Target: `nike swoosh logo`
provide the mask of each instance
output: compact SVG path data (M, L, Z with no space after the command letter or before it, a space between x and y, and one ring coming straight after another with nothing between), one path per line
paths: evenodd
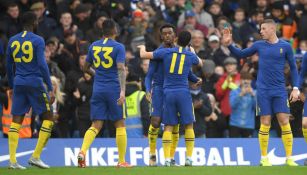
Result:
M275 152L275 148L273 149L268 153L268 157L270 161L271 164L272 162L272 165L281 165L285 164L286 158L287 157L281 157L276 155ZM291 156L291 158L295 161L297 161L302 160L307 158L307 153L303 153L305 154L300 154Z
M19 157L20 157L31 154L35 151L33 150L29 150L31 151L27 151L16 153L16 158ZM3 162L9 160L10 158L9 153L8 155L4 155L0 156L0 162Z

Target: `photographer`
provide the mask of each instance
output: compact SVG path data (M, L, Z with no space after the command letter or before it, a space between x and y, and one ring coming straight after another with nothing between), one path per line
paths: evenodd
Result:
M255 92L252 88L251 86L252 78L252 74L245 72L240 73L241 78L240 83L240 87L230 92L230 100L231 108L232 112L230 116L230 137L251 137L254 129L255 123L255 109L256 103Z

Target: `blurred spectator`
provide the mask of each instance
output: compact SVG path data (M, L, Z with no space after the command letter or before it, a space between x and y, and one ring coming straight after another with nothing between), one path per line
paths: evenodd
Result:
M252 75L246 72L242 72L240 75L241 81L240 79L240 84L239 88L235 89L230 92L230 98L231 110L232 112L230 116L230 129L229 136L233 138L234 137L251 137L255 126L255 117L256 101L255 92L252 87L251 84L253 78Z
M55 62L51 60L51 53L48 47L46 47L45 50L45 57L50 73L50 75L54 76L59 79L62 86L62 88L65 84L65 77L64 73L63 73Z
M210 5L209 9L209 13L210 13L212 17L214 22L214 26L217 26L217 19L222 16L223 16L220 4L216 2L214 2Z
M214 96L215 95L209 94L207 94L209 98L212 110L212 113L208 116L205 117L206 129L206 137L209 138L220 138L224 137L224 131L226 127L226 121L221 112L220 108L219 108Z
M193 9L192 10L195 14L195 16L197 23L201 25L206 27L207 28L212 28L214 27L214 23L212 17L209 13L204 10L205 8L205 0L192 0ZM182 13L179 18L178 23L177 21L177 26L179 27L183 26L183 24L186 18L186 13ZM206 34L205 35L206 37Z
M248 41L250 37L253 33L254 31L252 27L246 21L245 17L245 13L243 9L239 8L235 11L234 17L234 21L232 24L232 33L234 41L234 42L239 43L244 46L245 46Z
M53 35L55 30L56 30L57 24L55 20L51 18L48 17L44 14L46 9L45 7L45 3L42 1L38 1L32 4L30 9L33 11L39 20L38 26L37 29L37 34L41 36L45 39L47 39Z
M205 51L205 42L203 33L199 30L195 30L191 32L192 36L191 45L193 47L196 53L201 59L205 59L204 53Z
M256 33L259 33L260 29L260 26L261 24L264 20L264 15L262 11L256 11L252 13L249 19L249 23L253 29L254 31L252 32Z
M178 33L183 30L187 30L190 31L191 34L193 30L199 30L204 34L202 35L207 36L208 32L208 28L205 26L201 24L197 21L195 12L191 10L187 11L184 14L185 19L183 24L180 26L178 26L177 33Z
M82 32L84 35L88 29L89 30L91 28L90 17L91 10L89 5L85 4L79 4L76 8L74 12L74 17L75 17L74 21L77 26Z
M205 51L204 57L205 59L209 59L213 61L214 61L217 66L223 66L224 64L224 60L225 60L227 56L222 50L220 46L220 38L216 35L210 35L208 41L208 46L209 46Z
M225 73L224 68L223 66L216 66L214 72L216 74L219 76L220 76L224 75L224 71Z
M100 12L102 13L97 14L97 18L95 20L95 24L94 22L93 28L89 29L86 33L86 37L85 37L87 41L89 41L91 43L95 41L100 39L101 38L103 33L102 29L102 25L104 21L108 18L108 15L104 12Z
M284 2L282 1L277 1L272 4L272 8L271 13L272 11L272 17L277 24L277 36L289 41L291 40L289 39L294 39L295 36L293 35L296 33L297 29L297 25L295 21L290 17L285 15L284 6Z
M206 94L202 92L201 87L198 87L194 85L190 85L190 90L193 103L195 119L193 126L196 138L205 137L206 128L205 119L206 116L210 116L212 113L212 109L209 98Z
M176 26L177 22L181 12L180 11L181 7L176 4L176 0L164 0L164 4L160 7L162 12L163 18L164 19L166 23L170 23Z
M202 85L202 90L204 93L208 93L215 94L215 85L219 78L219 74L218 76L215 72L215 63L211 60L205 60L203 64L202 71L203 84Z
M221 76L216 84L216 95L217 99L220 104L221 111L224 117L226 117L228 121L231 113L231 109L230 105L229 100L230 91L233 90L237 89L240 83L240 75L237 70L237 61L236 59L232 57L228 57L224 62L226 72Z
M127 112L126 123L127 137L134 138L141 138L145 136L147 136L150 123L149 104L148 100L146 99L145 92L141 90L141 84L140 84L138 76L133 72L133 70L128 69L127 81L126 90L126 102Z
M64 33L70 30L74 31L79 38L82 38L83 36L82 31L78 29L78 26L74 24L73 25L72 17L71 13L67 12L63 12L60 17L60 25L55 31L55 35L62 43L64 40Z
M53 114L55 122L55 125L53 129L52 137L68 137L67 128L66 130L67 125L64 123L62 122L66 120L62 120L63 116L64 103L65 95L61 90L61 84L59 79L54 76L51 76L51 80L55 96L55 100L53 104L52 103Z
M307 1L305 0L299 0L300 4L298 4L295 11L297 19L298 19L298 36L300 40L307 40L307 22Z
M263 13L265 17L269 17L271 14L269 7L268 0L256 0L256 9L255 7L254 11L259 11Z
M28 11L30 11L30 0L18 0L18 2L17 3L20 9L20 13L22 14Z
M76 111L77 115L78 123L79 136L83 138L87 129L91 126L90 109L90 99L92 95L93 84L93 80L92 76L84 72L83 76L79 80L76 87L75 91L73 93L74 99L76 102Z
M65 49L63 44L59 42L59 41L56 37L52 37L46 41L46 48L48 48L50 50L51 54L50 59L58 64L59 67L64 74L67 75L68 72L75 66L75 62L73 59L73 55L66 49Z
M20 12L17 4L13 2L10 2L7 6L6 14L3 16L1 16L0 23L0 30L9 38L18 33L21 32L22 29L19 17Z

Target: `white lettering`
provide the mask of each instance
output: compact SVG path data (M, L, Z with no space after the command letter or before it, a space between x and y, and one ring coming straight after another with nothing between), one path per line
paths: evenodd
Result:
M119 158L118 154L116 154L114 153L118 153L118 149L115 147L110 147L107 149L108 155L108 166L115 166L117 165L118 159Z
M143 157L142 153L141 152L143 151L142 147L131 147L130 150L130 161L131 165L137 165L137 159L142 159ZM139 152L141 153L136 153Z
M225 147L223 148L224 158L224 165L237 165L237 162L235 161L231 161L230 148L229 147Z
M200 166L205 165L205 152L204 148L196 147L195 147L193 151L193 156L192 154L193 161L193 165Z
M102 147L101 148L97 149L99 148L91 148L91 150L92 164L90 165L95 166L105 166L108 164L104 161L103 157L104 151L105 153L106 148Z
M184 147L177 147L176 150L178 152L179 156L179 162L176 162L180 165L184 165L185 164L185 160L186 156L185 158L186 148Z
M207 165L210 166L215 165L219 165L219 166L223 165L223 161L222 160L219 152L217 148L211 148L208 156Z
M236 151L237 149L237 157L238 165L251 165L251 162L249 161L245 161L244 158L243 148L241 147L237 147Z

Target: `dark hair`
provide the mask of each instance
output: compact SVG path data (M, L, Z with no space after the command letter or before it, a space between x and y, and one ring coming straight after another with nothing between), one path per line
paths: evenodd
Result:
M243 80L253 80L253 78L252 74L248 73L250 72L242 71L240 74L240 79Z
M9 2L6 7L7 7L7 11L9 8L16 7L16 6L19 7L17 6L19 5L14 2Z
M111 19L106 19L103 23L102 27L103 33L103 35L108 36L114 35L115 33L116 26L115 22Z
M23 27L32 27L37 19L36 15L31 11L28 11L24 13L21 18L21 23Z
M191 33L187 31L181 31L178 36L178 39L177 44L180 46L185 47L190 43L191 39Z
M162 25L159 30L161 34L163 32L161 31L165 28L172 28L175 33L176 31L176 27L174 25L167 23L166 23Z

